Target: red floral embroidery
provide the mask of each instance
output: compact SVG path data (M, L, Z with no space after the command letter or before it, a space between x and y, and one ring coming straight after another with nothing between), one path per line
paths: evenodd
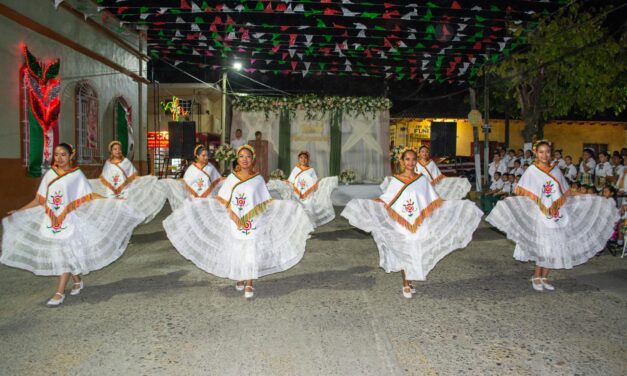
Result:
M552 181L548 181L543 185L542 190L544 195L548 198L550 198L551 194L554 192L554 185Z
M52 206L55 211L59 209L63 203L63 196L60 191L57 191L49 198L49 202Z
M248 235L254 230L256 230L256 226L255 228L252 219L249 219L244 223L242 228L240 228L240 231L246 235Z
M247 202L247 199L244 193L243 193L238 196L234 198L234 204L240 212L242 211Z
M51 226L47 226L48 230L49 228L53 234L56 234L61 232L61 231L66 229L66 227L62 227L62 224L60 223L55 225L54 222Z
M414 200L408 199L403 206L403 211L408 214L409 217L412 217L415 211L416 211L415 204L413 201Z
M196 180L197 191L200 192L202 191L204 186L205 182L203 178L200 178Z
M298 183L299 185L301 190L305 189L306 187L306 183L304 179L299 179Z
M113 178L113 182L114 186L117 186L120 180L120 176L118 175L114 175Z

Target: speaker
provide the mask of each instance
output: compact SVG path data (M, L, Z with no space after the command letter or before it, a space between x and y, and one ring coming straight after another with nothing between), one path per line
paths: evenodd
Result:
M430 155L440 157L451 156L456 157L456 132L457 128L455 122L432 122L430 130Z
M174 158L193 159L194 157L195 138L196 128L195 122L191 121L185 121L183 122L168 122L169 142L169 157Z

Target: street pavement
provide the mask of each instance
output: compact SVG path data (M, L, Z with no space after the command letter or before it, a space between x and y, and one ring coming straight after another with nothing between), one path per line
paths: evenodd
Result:
M24 271L0 265L0 375L604 375L627 375L627 259L604 254L573 270L556 271L552 275L557 292L533 292L529 280L534 266L513 260L514 244L483 221L469 246L444 258L429 275L427 281L416 283L417 293L411 300L402 298L400 274L387 274L378 267L378 252L370 235L353 228L341 217L317 229L308 242L304 259L289 271L262 278L256 284L256 297L248 302L234 289L233 282L208 275L178 254L168 241L160 222L170 213L167 206L154 221L137 229L125 254L114 264L84 277L86 289L77 297L68 296L62 306L50 309L44 305L54 289L55 277L37 277Z

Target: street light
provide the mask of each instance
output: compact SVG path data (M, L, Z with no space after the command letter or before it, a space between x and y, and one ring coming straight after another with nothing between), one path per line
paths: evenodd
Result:
M237 71L240 71L242 68L242 63L237 61L233 63L233 69Z

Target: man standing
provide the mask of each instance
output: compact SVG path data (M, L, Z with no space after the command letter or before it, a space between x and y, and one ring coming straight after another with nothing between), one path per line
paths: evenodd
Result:
M268 141L262 139L262 132L258 131L255 134L255 139L249 141L249 144L255 148L256 152L256 160L255 164L254 171L260 173L267 181L268 175Z
M242 130L238 128L235 132L235 138L231 140L230 145L234 150L236 154L238 149L238 148L246 144L245 140L242 136ZM233 167L234 169L237 164L237 160L233 160Z

